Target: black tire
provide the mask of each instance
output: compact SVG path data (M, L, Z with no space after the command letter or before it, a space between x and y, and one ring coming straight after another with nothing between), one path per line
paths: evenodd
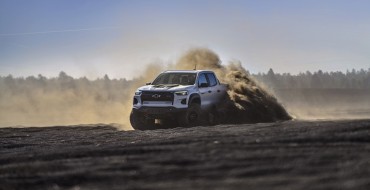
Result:
M201 115L201 109L199 104L198 104L192 103L194 104L190 104L190 105L186 111L185 113L180 114L178 118L178 122L180 127L190 127L198 125L200 120Z
M154 119L151 119L147 118L140 113L135 111L132 111L130 115L130 122L132 127L136 130L150 130L155 129L155 123Z

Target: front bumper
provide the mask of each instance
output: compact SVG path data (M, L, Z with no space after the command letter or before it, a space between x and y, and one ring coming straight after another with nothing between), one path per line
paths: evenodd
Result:
M137 112L144 115L146 117L156 119L162 119L172 117L176 117L176 116L185 112L186 112L187 108L166 107L147 107L143 106L139 108L133 108L133 112Z

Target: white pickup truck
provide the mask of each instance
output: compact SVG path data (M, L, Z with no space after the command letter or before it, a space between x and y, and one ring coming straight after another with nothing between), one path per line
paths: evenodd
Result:
M217 113L217 108L224 99L227 89L226 85L220 83L214 72L205 70L177 70L175 71L166 71L160 74L153 82L141 87L136 90L133 100L133 108L130 117L130 121L133 128L139 130L144 130L160 128L162 124L166 124L171 123L171 127L175 127L177 125L184 127L198 125L200 120L206 120L210 124L214 124L218 116Z

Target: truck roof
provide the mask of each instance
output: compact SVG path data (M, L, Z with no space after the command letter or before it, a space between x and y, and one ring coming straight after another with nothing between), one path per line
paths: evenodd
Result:
M162 72L165 73L192 73L207 72L212 72L214 71L206 70L169 70Z

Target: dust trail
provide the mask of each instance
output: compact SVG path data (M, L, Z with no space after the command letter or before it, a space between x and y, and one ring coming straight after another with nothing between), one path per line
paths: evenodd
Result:
M228 123L241 123L264 122L271 122L281 120L289 120L291 117L275 97L262 88L248 73L243 67L240 62L230 62L226 65L222 65L218 55L209 49L203 48L194 48L185 53L176 64L176 68L181 69L193 69L196 64L198 69L206 69L213 70L217 75L221 82L228 84L228 96L225 102L221 107L221 110L225 116L224 120Z
M22 78L4 77L0 77L0 127L17 126L42 126L65 125L107 123L125 123L126 119L122 117L125 107L123 102L125 97L129 97L127 90L132 85L134 81L128 81L124 79L110 79L107 77L95 80L89 80L85 78L75 79L61 72L59 76L55 78L47 78L42 76Z

